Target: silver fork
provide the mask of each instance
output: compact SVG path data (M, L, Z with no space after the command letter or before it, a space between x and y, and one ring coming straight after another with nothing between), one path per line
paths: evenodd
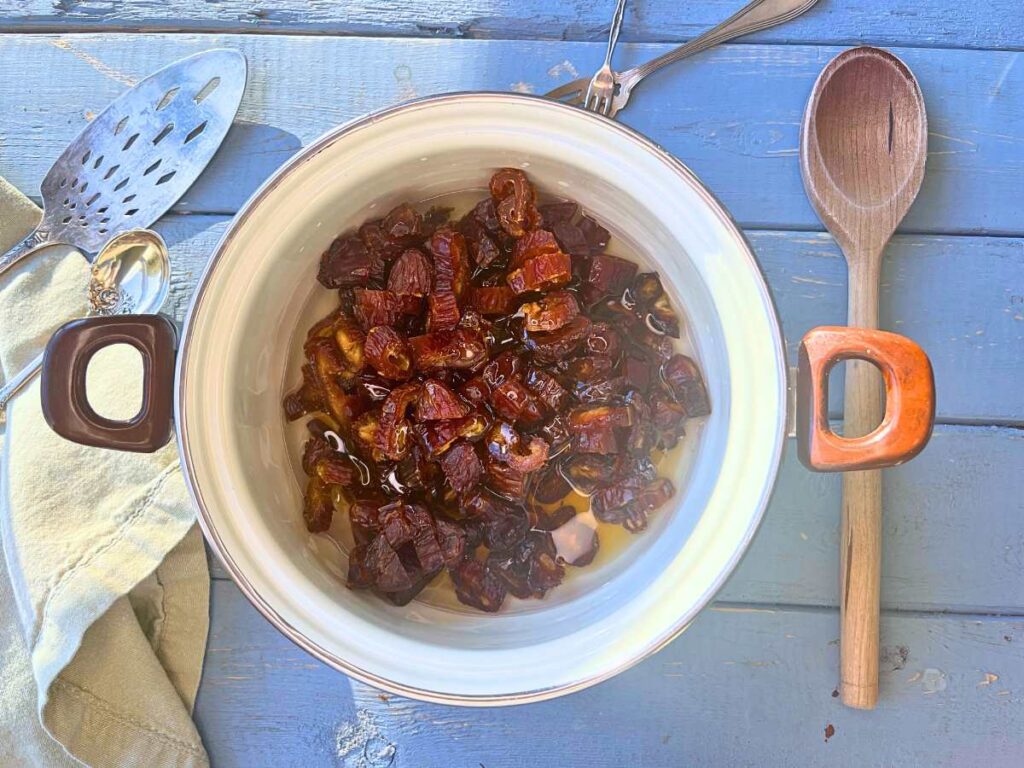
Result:
M616 84L615 75L611 67L612 59L623 21L626 0L618 0L610 27L608 46L603 66L595 73L588 86L584 105L585 109L605 115L610 115L615 94Z
M664 66L740 36L750 34L789 21L806 12L816 4L819 0L752 0L748 4L725 21L694 39L644 64L619 73L609 72L615 84L611 107L601 113L613 118L626 104L632 90L643 78ZM597 79L596 74L589 86L586 78L581 78L562 85L547 93L547 97L568 104L592 109L589 104L589 93Z

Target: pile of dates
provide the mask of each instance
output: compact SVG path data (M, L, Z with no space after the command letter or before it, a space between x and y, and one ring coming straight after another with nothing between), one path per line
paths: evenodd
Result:
M539 598L562 581L566 567L591 563L598 547L596 530L579 524L590 540L574 546L571 562L558 552L552 532L572 522L578 510L563 502L574 492L587 496L595 519L637 532L675 494L671 481L658 477L652 453L671 449L684 433L685 419L708 415L711 406L696 362L674 351L681 326L656 273L641 273L633 262L605 253L610 233L569 200L538 205L534 187L521 170L505 168L492 175L488 196L458 221L449 221L449 210L433 208L422 215L407 203L335 240L321 258L318 281L339 294L338 308L307 331L302 385L284 399L285 413L291 421L313 413L301 463L308 478L302 514L310 532L327 531L337 508L347 511L356 547L349 553L348 587L371 590L397 605L404 605L445 569L461 602L484 611L497 611L506 597Z

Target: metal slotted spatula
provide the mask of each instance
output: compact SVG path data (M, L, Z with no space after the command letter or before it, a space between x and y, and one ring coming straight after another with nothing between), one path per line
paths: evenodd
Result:
M239 107L246 81L246 59L235 50L215 49L184 58L158 71L117 98L76 137L48 172L41 185L44 213L37 229L0 258L0 273L43 246L59 243L72 245L90 258L113 236L124 230L149 227L178 200L197 178L221 144Z

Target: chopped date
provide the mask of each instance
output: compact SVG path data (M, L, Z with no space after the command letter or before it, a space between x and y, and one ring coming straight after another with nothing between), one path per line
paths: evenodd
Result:
M518 169L504 168L493 175L490 182L490 192L494 201L499 224L506 233L516 238L522 237L527 231L536 228L542 219L536 205L536 193L524 172Z
M577 429L573 433L573 447L580 453L587 453L607 455L619 453L621 449L616 431L612 426L601 424L595 424Z
M483 563L474 559L462 561L451 573L457 599L462 603L486 612L495 612L499 610L506 596L506 589L502 580Z
M592 323L585 315L579 315L558 330L546 333L526 334L525 346L533 355L535 361L542 364L550 364L573 355L586 337Z
M540 205L539 210L542 216L543 223L548 226L560 223L569 223L573 221L579 213L579 206L576 202L569 200Z
M491 389L497 388L506 382L517 377L523 366L523 357L518 351L508 350L499 354L488 362L483 368L482 375L485 382Z
M365 561L366 567L372 576L374 587L382 592L398 592L411 588L413 584L412 580L398 554L383 534L377 536L369 545L366 551Z
M423 221L421 215L407 203L403 203L391 210L384 218L381 225L386 236L392 241L398 243L412 243L422 238L423 234L422 227Z
M458 439L474 440L482 436L486 430L488 423L484 416L476 413L460 419L429 422L416 425L416 434L430 457L435 458L441 456Z
M543 472L533 487L532 499L541 504L553 504L564 498L571 492L572 488L563 476L556 465L550 464L544 468Z
M553 253L544 253L526 260L523 266L510 272L507 277L507 283L514 293L519 294L535 291L543 291L568 284L572 278L572 271L570 257L564 253L560 251Z
M484 468L474 448L469 443L459 443L452 446L441 458L441 465L446 478L453 489L461 495L475 489L483 474Z
M376 446L385 457L394 460L398 460L404 457L411 446L410 432L412 427L406 417L406 412L419 396L422 388L419 384L411 383L394 389L385 400L381 409L380 420L376 435Z
M357 469L347 457L341 454L333 456L324 456L318 459L314 465L314 472L319 479L327 485L339 485L345 487L351 486L357 483L359 479L359 474Z
M588 355L563 361L558 366L562 373L572 381L575 386L579 388L600 380L606 379L614 370L614 360L606 355Z
M372 367L384 378L394 380L406 380L412 375L412 365L411 352L408 342L399 333L389 326L374 326L366 335L365 348L365 357Z
M538 229L527 233L515 242L509 264L510 268L516 269L525 265L527 261L538 256L558 254L562 250L555 237L550 231Z
M565 408L570 396L569 392L561 385L555 377L540 368L533 367L527 371L525 378L526 385L535 396L547 409L551 414L557 414Z
M587 284L593 288L597 298L620 295L631 283L637 272L637 264L609 254L598 253L590 258L585 280Z
M329 530L337 502L346 511L355 545L348 554L348 587L367 590L399 607L411 601L446 567L460 602L478 610L497 611L508 593L522 599L539 599L563 580L566 566L582 567L594 560L600 542L592 517L578 515L570 501L575 493L587 496L596 519L640 532L675 493L671 482L658 476L651 451L671 449L685 432L686 419L711 412L705 381L696 361L675 352L682 322L656 272L640 273L635 262L605 253L610 232L567 199L537 205L537 193L522 169L504 168L493 174L487 195L459 220L450 222L450 209L432 208L424 214L406 203L337 237L320 257L318 281L337 292L338 306L310 327L303 346L302 382L282 400L289 421L314 413L300 459L306 482L301 513L310 532Z
M471 288L468 301L469 306L485 316L504 316L510 314L514 311L516 303L516 297L512 289L506 286L483 286Z
M530 332L546 332L558 330L579 314L579 305L573 293L566 291L557 291L548 294L536 301L524 303L519 310L523 317L524 329Z
M403 313L403 303L397 295L387 290L380 290L357 288L354 293L354 304L353 313L360 326L365 330L381 325L392 326L397 323Z
M366 560L369 542L360 542L349 552L348 559L349 563L348 568L346 585L351 589L368 589L374 585L375 576L369 567Z
M424 380L421 396L416 405L416 420L421 421L434 421L460 419L469 415L471 411L470 406L445 384L439 380L433 378Z
M637 309L644 310L650 306L663 294L663 290L659 275L656 273L651 272L637 274L631 286L631 293L636 303Z
M561 466L562 475L575 491L585 496L590 496L603 484L607 482L612 473L612 464L607 457L596 455L577 455L569 458Z
M610 239L610 234L608 230L599 224L591 217L584 215L581 219L578 224L589 244L592 252L600 252L604 250Z
M491 552L486 563L499 575L505 583L509 592L519 599L541 598L551 589L561 583L564 576L564 568L558 561L555 546L549 533L542 531L532 531L512 552Z
M365 286L369 280L371 259L370 253L363 242L358 237L344 236L336 239L322 255L317 278L322 285L328 288L340 288L348 286Z
M409 339L416 368L421 371L426 372L450 368L461 369L474 367L485 360L488 352L485 341L479 332L463 328L457 328L451 331L433 331L427 334Z
M507 464L488 457L486 464L486 485L497 494L509 500L516 501L524 498L528 487L528 474Z
M490 388L483 376L477 375L464 382L460 387L459 391L463 397L475 406L479 407L487 403L490 397Z
M551 227L553 233L562 249L574 257L587 257L591 251L591 247L584 234L583 230L577 225L570 222L555 222Z
M515 378L510 378L491 391L490 403L497 416L512 422L520 421L527 424L535 424L543 418L543 413L529 389L519 380Z
M387 289L398 295L423 297L430 293L433 283L433 266L427 256L417 249L407 249L397 260L392 267L387 282Z
M682 405L688 417L700 417L708 415L711 411L709 400L700 370L694 361L690 358L680 354L675 354L661 365L661 378L671 393L674 399Z
M434 259L434 293L445 292L454 293L455 296L461 298L469 283L470 275L470 267L466 242L462 234L446 226L434 233L430 241L430 249Z
M334 508L333 500L330 488L319 476L313 475L308 480L304 497L303 516L307 529L313 533L326 531L330 526L332 521Z
M455 294L450 291L439 291L431 294L428 299L429 309L429 314L427 326L430 331L453 330L458 324L460 319L460 314Z

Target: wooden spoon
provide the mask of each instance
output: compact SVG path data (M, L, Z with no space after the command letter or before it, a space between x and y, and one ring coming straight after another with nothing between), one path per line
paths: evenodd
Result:
M849 269L848 325L876 329L878 320L878 288L883 250L919 192L924 172L927 147L927 121L923 97L914 76L902 61L885 51L867 46L845 51L827 65L816 82L804 116L800 147L801 169L807 194L818 214L843 251ZM875 706L878 693L879 615L881 552L881 472L874 470L844 474L840 580L841 660L841 696L846 705L867 710ZM880 378L868 362L847 362L845 385L844 436L861 436L876 428L884 413Z

